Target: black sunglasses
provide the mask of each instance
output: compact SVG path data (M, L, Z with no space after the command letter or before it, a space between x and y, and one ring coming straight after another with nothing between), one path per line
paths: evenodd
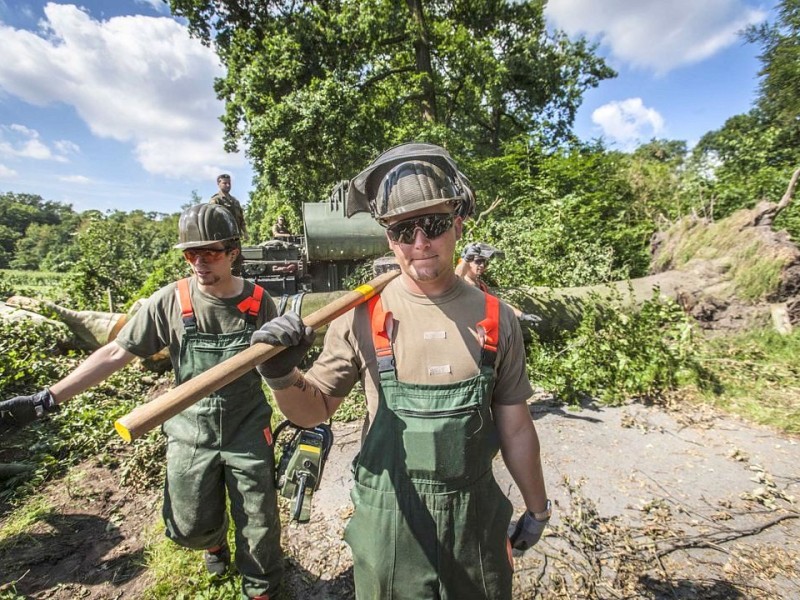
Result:
M453 216L448 213L431 213L433 214L422 215L395 223L387 227L387 231L389 239L395 242L406 244L413 243L417 228L421 229L424 235L430 240L434 239L440 236L451 228L453 224Z

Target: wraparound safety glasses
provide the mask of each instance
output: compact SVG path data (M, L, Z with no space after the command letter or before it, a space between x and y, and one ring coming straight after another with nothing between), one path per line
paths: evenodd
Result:
M202 257L205 262L212 263L221 260L227 251L225 248L191 248L183 250L184 258L190 263L194 262L197 258Z
M453 216L448 213L432 213L397 222L387 227L387 233L390 240L408 245L414 241L416 230L421 229L424 235L430 240L434 239L440 236L451 228L453 224Z

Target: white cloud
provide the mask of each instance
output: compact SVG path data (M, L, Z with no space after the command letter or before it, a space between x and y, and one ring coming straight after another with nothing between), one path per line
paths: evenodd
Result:
M217 168L208 165L242 166L245 162L243 156L230 156L224 152L222 124L217 120L223 109L212 88L214 77L222 74L218 59L211 49L190 38L185 28L171 18L136 16L115 17L101 22L75 6L50 3L44 7L45 17L39 32L20 30L0 24L0 34L7 54L18 59L0 63L0 87L27 102L41 106L62 103L72 106L96 136L134 144L134 154L147 172L174 177L212 177Z
M654 109L646 107L640 98L632 98L621 101L610 102L594 110L592 114L592 121L601 128L605 137L621 146L625 150L631 149L640 143L659 135L664 130L664 121L660 114Z
M16 171L0 163L0 179L5 178L11 178L17 175Z
M42 142L38 131L19 124L12 124L8 126L0 126L0 155L8 157L37 160L51 160L59 162L69 162L65 155L77 150L77 146L71 142L63 140L55 142L52 149Z
M71 175L69 176L65 176L59 177L59 180L66 183L71 183L83 185L91 183L93 181L89 178L81 175Z
M58 140L53 143L54 149L59 153L64 155L69 154L76 154L80 152L80 147L72 141L66 140Z
M767 17L764 11L748 7L743 0L640 0L634 3L627 0L551 0L547 3L546 12L548 20L571 35L587 35L609 49L613 57L630 65L663 74L677 67L698 62L710 57L739 40L737 33L749 24L759 23Z

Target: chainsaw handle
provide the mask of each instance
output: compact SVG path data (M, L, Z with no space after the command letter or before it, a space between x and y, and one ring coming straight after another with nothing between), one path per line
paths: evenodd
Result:
M304 472L299 475L297 487L295 504L293 512L293 519L299 522L301 517L307 483L307 473Z

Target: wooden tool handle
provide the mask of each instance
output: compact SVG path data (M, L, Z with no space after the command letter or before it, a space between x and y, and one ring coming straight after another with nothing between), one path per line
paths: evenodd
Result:
M187 381L149 402L139 406L115 422L115 429L124 440L130 442L205 397L229 383L235 380L284 349L284 347L258 343ZM307 316L304 320L305 324L315 330L325 325L356 306L363 303L381 291L387 283L399 275L399 271L390 271L357 288Z

